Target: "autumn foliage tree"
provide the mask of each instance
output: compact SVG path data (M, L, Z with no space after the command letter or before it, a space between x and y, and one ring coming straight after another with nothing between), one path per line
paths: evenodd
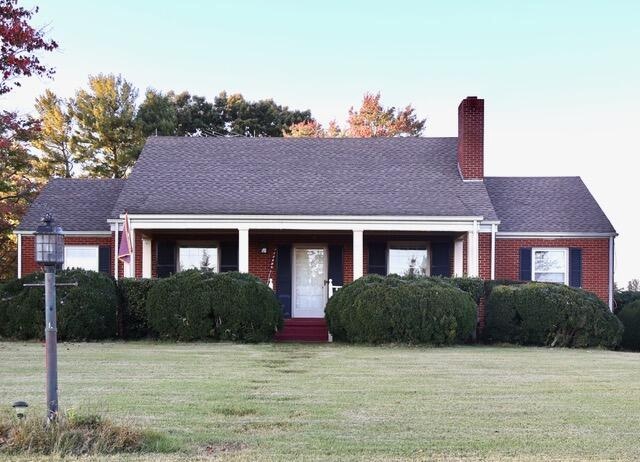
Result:
M36 121L28 117L21 117L15 112L0 111L0 279L15 275L16 249L15 241L12 231L37 192L38 186L37 179L34 175L36 159L29 151L27 144L37 134L39 126ZM20 86L20 78L32 76L52 77L54 70L40 62L39 52L54 50L57 46L55 41L46 39L44 31L33 27L28 23L38 10L19 7L16 0L0 0L0 95L5 94Z
M323 128L321 124L314 120L310 120L291 125L283 134L288 137L341 137L345 136L359 138L406 136L421 136L427 120L418 118L413 107L409 105L402 109L398 110L394 107L384 108L380 101L380 94L366 93L360 107L357 111L352 107L349 111L348 115L347 129L341 129L336 122L332 121L327 129Z

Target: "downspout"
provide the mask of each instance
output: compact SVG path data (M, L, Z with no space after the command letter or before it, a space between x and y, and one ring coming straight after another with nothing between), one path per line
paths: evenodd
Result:
M496 243L496 230L497 226L493 223L491 226L491 280L495 280L495 265L496 257L495 259Z
M19 280L22 276L22 236L21 234L17 234L17 276Z
M614 309L614 261L615 255L614 236L609 237L609 307L612 312Z

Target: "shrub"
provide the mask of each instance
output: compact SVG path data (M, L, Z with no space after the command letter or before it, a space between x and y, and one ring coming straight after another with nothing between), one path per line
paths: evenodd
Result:
M127 338L140 338L149 335L149 327L146 308L146 302L149 290L157 280L153 279L144 279L125 278L117 280L118 296L118 315L123 327L122 335Z
M489 340L522 344L575 347L585 347L600 346L610 348L614 347L619 343L622 332L622 325L602 301L592 294L582 290L556 284L530 283L521 285L505 286L496 286L492 291L487 303L488 313L487 318L486 333Z
M149 325L154 332L162 338L185 340L208 339L216 339L246 341L269 341L282 325L282 316L280 306L272 290L254 276L237 273L211 273L192 270L179 273L166 279L158 280L149 290L146 304Z
M471 296L443 278L411 278L395 276L368 275L346 286L331 297L326 308L326 317L330 331L336 340L352 342L381 343L394 342L413 343L450 344L467 340L474 329L476 322L476 306Z
M626 304L618 314L618 316L624 327L624 330L621 343L623 348L633 350L640 350L640 300L636 300L636 301Z
M58 336L59 340L81 340L110 338L116 336L116 314L117 296L114 281L104 274L76 269L60 271L56 281L61 283L77 282L79 286L56 286L57 306ZM23 283L43 282L43 274L32 274L24 278L3 285L0 304L0 314L3 320L0 324L0 336L22 340L44 338L44 289L40 287L24 287Z
M97 415L87 415L69 411L59 417L57 421L48 425L40 418L32 416L19 420L6 414L0 415L0 454L27 455L31 454L65 456L69 455L74 456L101 454L111 454L144 451L158 440L159 435L142 431L122 425L117 425Z
M624 306L637 300L640 300L640 291L634 291L627 290L623 291L617 291L614 293L615 307L615 312L618 313L624 308Z
M449 282L460 289L470 294L475 301L477 305L484 294L484 284L483 280L479 278L459 277L455 277L448 280Z

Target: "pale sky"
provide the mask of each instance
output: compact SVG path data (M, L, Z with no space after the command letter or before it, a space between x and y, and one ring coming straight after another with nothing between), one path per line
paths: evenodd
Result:
M506 1L413 2L337 1L127 1L42 0L20 2L27 6L40 4L36 24L49 27L50 36L59 42L61 49L43 59L58 69L54 81L33 79L0 100L2 109L32 112L34 98L48 87L64 97L72 96L76 88L85 85L89 74L118 72L140 89L185 90L212 98L221 91L240 92L250 99L271 98L292 108L308 109L324 124L333 119L343 122L349 107L358 103L365 91L381 91L384 105L402 106L410 102L427 122L426 136L457 136L457 104L467 94L485 98L486 175L580 175L617 229L616 282L625 285L630 278L640 278L640 219L632 205L638 196L640 99L640 2L636 1Z

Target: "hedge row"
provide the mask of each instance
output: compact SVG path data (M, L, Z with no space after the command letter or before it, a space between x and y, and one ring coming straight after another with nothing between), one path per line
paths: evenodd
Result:
M528 283L526 284L494 287L487 301L486 338L491 341L506 342L527 345L538 345L576 347L590 347L597 346L612 348L618 345L622 335L623 327L617 318L601 300L591 293L559 284Z
M357 343L382 343L397 342L417 344L427 343L436 345L459 343L469 340L476 326L476 304L472 296L443 278L426 278L368 275L353 282L334 294L329 301L326 308L326 318L329 329L336 340Z
M67 270L58 273L57 282L78 282L78 287L57 287L58 338L63 341L96 340L120 337L129 338L156 337L179 340L216 339L247 341L269 341L282 324L280 306L273 292L255 276L237 273L203 273L189 271L161 280L123 279L116 281L101 273L79 270ZM33 274L19 280L15 280L0 286L0 337L24 340L43 338L44 324L44 290L39 287L24 287L23 283L42 282L43 274Z
M117 296L116 287L112 279L102 273L80 270L67 270L59 273L57 279L60 283L77 282L79 286L60 286L56 287L57 304L58 338L64 341L112 338L116 336L116 314ZM0 287L0 336L22 340L33 339L42 339L44 335L44 289L40 287L24 287L23 283L43 283L43 274L33 274L21 279L12 281Z

